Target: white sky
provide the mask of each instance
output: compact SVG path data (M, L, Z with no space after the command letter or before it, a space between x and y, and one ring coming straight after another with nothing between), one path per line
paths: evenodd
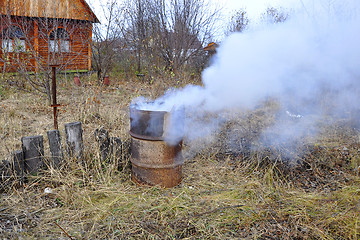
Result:
M302 0L208 0L211 2L222 5L224 7L223 10L224 15L228 15L232 12L242 8L246 9L251 19L252 18L256 18L262 14L268 6L275 7L281 7L288 8L293 7L300 6ZM100 7L100 3L106 1L100 0L86 0L92 8L95 13L99 15L101 11Z
M256 18L260 16L265 11L267 7L273 7L277 8L279 7L288 8L292 8L297 7L301 5L301 0L216 0L219 2L224 4L224 13L228 13L237 10L241 8L245 8L251 19L252 18Z

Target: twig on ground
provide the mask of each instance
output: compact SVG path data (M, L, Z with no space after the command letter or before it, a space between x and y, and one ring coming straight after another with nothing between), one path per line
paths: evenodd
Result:
M73 239L60 225L55 222L53 223L60 228L65 234L69 239L73 240Z

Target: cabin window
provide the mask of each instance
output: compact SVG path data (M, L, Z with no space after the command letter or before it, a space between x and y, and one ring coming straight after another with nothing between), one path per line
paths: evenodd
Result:
M70 52L70 37L67 31L62 28L57 28L50 33L49 40L49 51L52 52Z
M8 52L23 52L26 50L25 47L25 35L19 26L12 26L3 30L3 31L1 35L1 47L3 51Z

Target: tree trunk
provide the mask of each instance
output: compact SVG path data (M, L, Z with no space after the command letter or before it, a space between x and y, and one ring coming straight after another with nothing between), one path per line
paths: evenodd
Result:
M101 74L102 70L100 68L97 72L97 82L99 86L101 82Z
M137 56L138 54L137 58L138 56L137 72L140 73L141 73L141 53L140 49L138 49L138 53Z
M48 78L44 81L46 81L45 83L45 87L46 95L48 102L51 107L52 103L52 93L49 81L49 78Z

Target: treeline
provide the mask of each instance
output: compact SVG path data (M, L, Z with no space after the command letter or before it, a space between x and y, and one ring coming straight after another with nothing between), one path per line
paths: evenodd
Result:
M241 9L233 13L226 26L218 24L222 21L221 7L213 6L210 1L204 0L126 0L121 3L115 0L111 0L101 6L103 19L101 24L95 24L93 40L93 69L97 71L99 80L113 70L132 73L152 75L164 71L172 72L187 71L199 74L207 63L210 54L203 49L214 40L215 36L221 34L229 34L236 31L244 31L250 23L246 9ZM270 7L261 15L262 21L281 22L287 20L288 14L282 9L277 9Z

